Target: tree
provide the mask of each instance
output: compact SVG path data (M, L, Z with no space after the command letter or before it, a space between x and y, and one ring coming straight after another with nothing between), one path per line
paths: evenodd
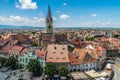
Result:
M68 69L64 66L60 66L58 69L59 75L61 76L65 76L66 77L68 73Z
M37 32L32 32L33 35L37 34L35 33Z
M22 64L18 64L20 70L21 69L23 68Z
M5 58L1 57L0 58L0 62L1 66L5 64L6 60Z
M93 41L94 39L94 37L86 37L85 39L88 41Z
M17 62L16 64L17 61L14 56L10 56L12 57L9 57L5 63L6 68L7 67L12 67L10 68L15 69L17 66Z
M42 71L42 68L39 61L36 59L31 59L28 64L27 67L27 69L31 72L36 75L40 75Z
M120 35L117 34L113 36L116 38L118 38Z
M84 39L88 41L89 40L87 36L86 38Z
M75 49L70 46L68 46L68 50L71 52Z
M33 42L32 45L33 46L37 47L39 45L37 43Z
M51 63L47 63L45 67L45 73L48 77L52 78L56 72L57 69L56 68L55 64Z

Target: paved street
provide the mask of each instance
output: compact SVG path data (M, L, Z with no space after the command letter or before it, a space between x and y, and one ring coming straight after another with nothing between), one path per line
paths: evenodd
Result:
M0 80L18 80L19 78L23 78L23 80L42 80L42 77L33 77L33 79L30 79L30 77L31 73L27 71L21 72L19 71L21 70L17 70L13 71L9 71L5 72L0 72Z

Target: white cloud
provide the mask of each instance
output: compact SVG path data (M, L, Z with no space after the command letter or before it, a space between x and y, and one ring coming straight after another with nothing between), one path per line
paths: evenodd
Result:
M60 17L60 19L65 20L70 18L70 16L65 14L62 14Z
M15 16L4 17L0 16L0 24L5 25L9 25L22 26L44 26L45 23L45 19L43 18L33 17L35 18L29 18L25 17Z
M57 20L57 18L53 16L52 15L53 20Z
M63 3L63 6L67 6L67 3Z
M103 20L105 21L101 20L91 21L85 21L75 22L71 21L73 22L69 21L71 20L67 21L58 20L57 19L57 18L53 16L53 19L56 20L57 20L57 21L54 22L54 27L120 27L120 22L115 22L111 20ZM0 16L0 24L3 25L8 25L23 26L45 26L45 18L39 17L41 18L36 17L30 18L26 17L16 16L10 15L12 16L6 17ZM66 19L62 14L61 17L63 20L67 20ZM68 17L67 18L68 20Z
M95 14L92 14L91 17L97 17L99 15Z
M37 3L36 2L32 2L32 0L19 0L19 3L16 3L16 8L23 9L37 9Z

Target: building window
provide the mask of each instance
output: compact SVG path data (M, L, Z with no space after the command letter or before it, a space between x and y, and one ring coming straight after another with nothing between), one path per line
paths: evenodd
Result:
M25 59L26 63L28 62L27 58Z
M87 63L86 66L87 67L88 67Z
M24 63L24 58L23 61Z
M92 67L92 62L91 65Z
M84 68L84 63L83 66Z
M43 62L40 63L43 64Z
M22 62L22 59L20 57L20 62Z

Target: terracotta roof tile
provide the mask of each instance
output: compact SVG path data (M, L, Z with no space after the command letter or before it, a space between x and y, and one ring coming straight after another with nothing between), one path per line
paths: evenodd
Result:
M46 51L44 50L35 50L35 52L40 59L43 58L45 58L46 54Z
M94 50L88 49L80 49L78 54L78 51L76 54L74 50L73 53L70 53L69 56L71 65L72 64L83 64L93 62L95 62L99 57Z
M18 46L12 46L10 50L17 51L21 51L23 48L24 47Z
M69 62L68 50L68 46L66 45L61 45L55 44L57 45L53 44L51 44L47 46L47 51L46 62L56 62L54 63L61 62L66 62L64 63Z

